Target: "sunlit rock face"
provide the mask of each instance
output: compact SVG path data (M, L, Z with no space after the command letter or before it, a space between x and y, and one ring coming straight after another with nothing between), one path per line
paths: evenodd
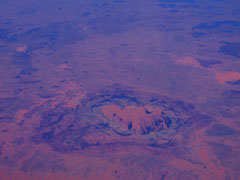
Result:
M121 107L114 105L106 105L101 108L102 111L105 116L110 120L114 121L122 126L127 129L135 131L137 133L141 134L145 134L156 131L160 131L160 130L169 128L171 124L171 120L169 119L168 121L164 120L164 119L161 114L162 113L161 109L152 109L151 107L147 107L129 106L121 108Z

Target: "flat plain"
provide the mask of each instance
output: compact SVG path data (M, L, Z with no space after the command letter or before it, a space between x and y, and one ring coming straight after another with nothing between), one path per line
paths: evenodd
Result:
M121 180L170 180L174 179L189 180L240 180L240 21L240 0L101 0L43 0L39 1L25 0L0 0L0 180L7 180Z

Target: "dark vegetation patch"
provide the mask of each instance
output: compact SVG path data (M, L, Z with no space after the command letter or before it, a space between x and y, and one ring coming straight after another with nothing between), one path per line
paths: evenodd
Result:
M207 33L201 32L195 32L191 33L192 37L197 38L199 38L207 35Z
M222 93L222 94L224 98L225 99L223 99L226 105L231 106L239 106L240 104L240 90L237 90L233 89L231 90L227 90Z
M240 43L238 42L224 42L224 45L218 48L220 49L218 51L221 53L236 57L236 58L240 58Z
M240 26L240 22L236 21L214 21L216 22L202 23L201 23L193 27L192 26L192 30L200 29L201 30L212 30L220 27L224 25L231 25L233 27L238 27Z
M193 3L196 1L194 0L156 0L159 2L172 3Z
M236 130L233 129L229 127L222 124L216 124L211 127L212 128L207 129L205 134L208 136L225 136L232 135L236 133Z
M240 85L240 80L235 80L237 81L231 81L227 82L228 84L235 85Z
M202 67L211 68L213 65L222 64L222 62L217 60L207 60L197 59L200 64Z

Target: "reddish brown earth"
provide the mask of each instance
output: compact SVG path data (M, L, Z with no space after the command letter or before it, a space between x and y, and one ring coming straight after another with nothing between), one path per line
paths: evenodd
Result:
M189 179L210 180L214 179L225 180L240 180L240 10L239 0L204 0L200 1L190 0L114 0L104 1L100 0L86 1L69 0L33 1L0 0L0 180L118 180L166 180Z

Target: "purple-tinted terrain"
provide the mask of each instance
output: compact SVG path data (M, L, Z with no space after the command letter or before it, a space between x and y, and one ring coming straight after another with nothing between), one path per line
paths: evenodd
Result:
M240 0L234 0L38 0L0 0L0 180L215 180L240 180Z

